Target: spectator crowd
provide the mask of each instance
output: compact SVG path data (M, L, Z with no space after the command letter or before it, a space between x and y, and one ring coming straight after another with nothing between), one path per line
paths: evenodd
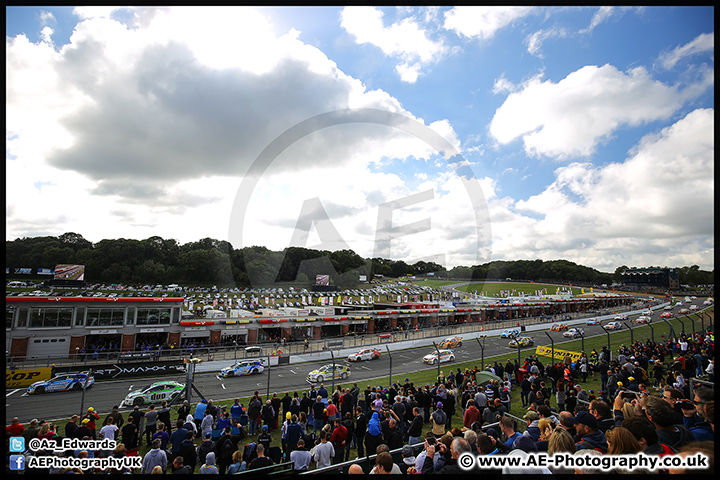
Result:
M186 402L174 411L165 402L122 414L116 406L103 420L91 407L83 416L73 416L61 431L49 422L33 420L26 427L14 418L6 435L39 438L111 439L120 442L114 451L68 451L60 455L121 457L136 454L142 444L151 448L143 457L141 473L224 474L249 471L289 461L296 471L318 469L374 455L371 474L440 474L467 473L457 461L465 452L477 456L525 455L540 452L580 455L613 455L639 453L661 456L705 453L711 460L710 471L714 471L714 336L709 332L690 335L681 334L676 342L635 342L611 352L606 348L546 365L536 356L527 357L521 365L518 361L495 362L484 370L492 374L488 382L477 367L441 373L433 383L416 385L409 380L385 386L339 386L333 391L323 384L311 385L307 391L271 395L268 399L256 391L246 406L238 399L229 407L216 406L210 398L193 407ZM520 470L494 472L536 474L597 473L590 470L578 472L562 468L528 467ZM585 389L589 377L600 380L600 390ZM347 468L348 473L366 473L357 463ZM519 404L513 407L512 390L520 389ZM72 473L59 470L32 473ZM630 473L620 470L602 473Z

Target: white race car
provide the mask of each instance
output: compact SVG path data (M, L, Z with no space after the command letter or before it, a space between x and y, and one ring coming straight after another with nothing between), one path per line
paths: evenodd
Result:
M351 354L347 358L348 362L365 361L373 360L380 358L381 354L379 350L374 348L365 348Z
M450 350L440 350L440 363L452 362L455 358L454 353ZM432 351L423 357L423 362L430 364L438 364L438 351Z

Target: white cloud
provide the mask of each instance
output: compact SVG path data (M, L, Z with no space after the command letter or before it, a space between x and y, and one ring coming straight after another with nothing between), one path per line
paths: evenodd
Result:
M508 198L491 199L489 205L493 228L493 253L495 258L506 259L563 258L606 271L613 271L616 266L624 264L646 265L657 264L660 257L666 265L702 264L701 268L712 268L714 241L714 110L701 108L690 113L676 123L642 139L624 162L618 162L599 167L586 163L575 163L556 169L554 181L544 191L525 200L515 202Z
M412 18L405 18L398 22L386 27L383 22L383 12L377 8L363 6L363 7L345 7L341 14L341 26L350 34L354 36L358 44L368 43L379 47L386 56L398 58L400 62L396 69L402 80L409 83L414 83L424 67L435 61L446 52L446 48L441 42L437 42L430 39L427 32Z
M622 126L636 126L659 119L666 119L681 106L686 97L683 92L652 79L644 68L639 67L624 73L610 65L598 66L586 66L572 73L557 83L536 77L526 82L521 90L510 94L502 105L495 113L490 125L490 133L502 145L522 137L527 154L535 156L541 155L563 159L569 157L588 156L593 154L598 143L609 138L612 133Z
M564 37L568 34L564 28L555 27L547 30L540 30L526 37L524 42L527 46L528 52L533 55L543 58L541 50L544 41L550 38L560 37L560 38Z
M714 32L710 33L705 33L700 35L687 44L679 46L669 52L665 52L659 56L659 63L666 69L671 69L681 60L690 56L702 53L709 52L714 53Z
M616 7L608 6L601 6L594 14L591 20L590 24L587 28L580 31L580 33L591 33L597 26L606 21L612 16L618 13L618 9Z
M444 28L457 32L460 35L471 38L477 38L480 40L488 40L494 36L497 31L530 14L535 10L531 7L492 7L470 6L457 6L445 13L445 17Z

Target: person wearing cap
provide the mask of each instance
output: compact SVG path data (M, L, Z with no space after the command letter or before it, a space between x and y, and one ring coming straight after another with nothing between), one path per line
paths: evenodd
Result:
M211 452L217 453L216 444L212 439L212 433L206 433L203 437L203 441L197 448L197 463L204 464L206 459L207 454Z
M95 412L93 407L89 407L86 413L82 417L82 419L88 419L89 421L87 425L92 432L92 439L96 439L96 432L95 434L96 426L95 421L100 420L100 416Z
M258 436L257 443L262 444L266 447L266 451L269 451L270 445L272 441L272 437L270 433L270 425L263 425L260 433Z
M90 419L84 418L81 422L81 426L76 430L75 434L75 438L79 439L83 439L87 438L92 439L93 431L88 426Z
M442 436L445 432L445 428L447 420L447 415L444 411L442 402L438 401L436 404L436 410L431 414L432 428L432 433L438 438Z
M410 445L405 445L402 449L402 461L398 463L400 470L403 475L406 475L408 468L415 465L416 458L414 454L413 449Z
M539 415L536 411L530 410L523 417L527 423L527 427L523 435L531 437L534 442L538 442L541 432L538 425L540 419Z
M575 423L577 434L580 438L580 442L576 442L576 450L589 449L597 450L605 454L608 448L607 441L604 433L598 429L598 423L596 418L589 412L585 411L581 411L571 420Z

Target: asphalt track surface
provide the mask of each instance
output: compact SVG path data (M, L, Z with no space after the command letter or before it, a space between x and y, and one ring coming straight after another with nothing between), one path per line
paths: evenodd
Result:
M98 381L85 392L84 404L81 412L82 391L74 391L37 395L25 394L26 388L6 390L6 425L15 416L24 424L35 418L42 420L56 420L67 419L73 414L80 414L92 406L102 419L115 405L119 405L130 391L147 386L156 381L173 379L185 383L185 375L139 378L126 380ZM263 397L267 394L269 377L271 394L277 393L281 398L287 390L292 395L296 390L300 396L311 387L306 380L307 373L329 361L323 360L318 362L273 366L260 375L224 378L213 372L195 374L195 385L205 398L212 399L214 404L229 407L235 398L250 397L257 390ZM368 384L388 386L391 360L387 352L383 352L380 359L351 364L351 376L344 382L336 379L336 384L357 382L362 391ZM423 363L422 357L433 350L432 346L392 352L392 378L394 382L403 382L407 375L424 370L437 372L437 366ZM563 332L549 332L552 323L532 326L523 334L535 339L535 346L521 349L521 357L535 352L536 345L550 345L545 331L554 339L556 348L561 349L560 342L572 340L563 336ZM476 340L466 340L462 347L454 348L455 362L441 364L441 368L446 374L458 364L469 361L481 368L481 348ZM509 359L518 359L517 349L508 347L509 339L503 339L498 336L490 336L484 340L484 359L503 354L503 364ZM606 334L600 326L586 326L587 317L563 323L584 329L585 338ZM655 311L653 323L661 322L659 316L663 309ZM232 360L218 363L218 369L230 365ZM192 402L197 402L199 396L193 391ZM332 381L327 379L324 383L329 391ZM692 302L703 308L701 299ZM133 409L124 406L120 411L125 412ZM637 316L631 314L630 321Z

